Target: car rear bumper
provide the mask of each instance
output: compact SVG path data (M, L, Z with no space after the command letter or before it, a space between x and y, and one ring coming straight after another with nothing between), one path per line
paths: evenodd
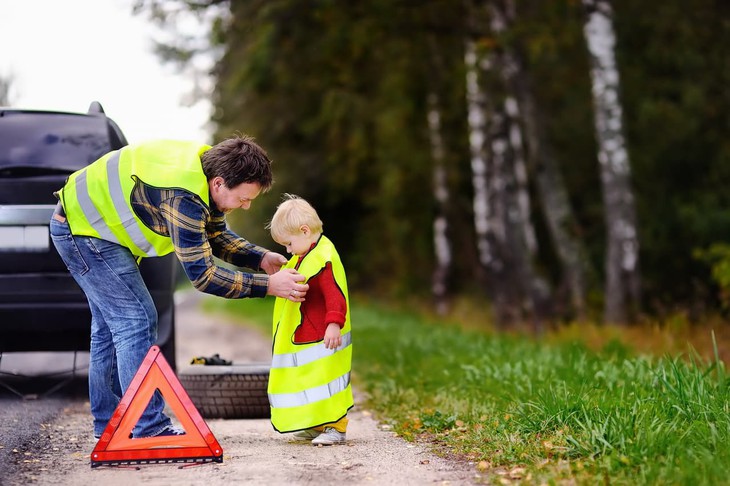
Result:
M38 303L31 307L19 304L0 304L0 352L59 351L88 351L90 346L90 329L91 315L86 301L75 303ZM158 309L158 338L156 344L162 347L174 343L174 306Z
M0 352L47 351L84 351L89 349L91 315L86 301L75 303L37 303L32 307L20 304L0 304Z

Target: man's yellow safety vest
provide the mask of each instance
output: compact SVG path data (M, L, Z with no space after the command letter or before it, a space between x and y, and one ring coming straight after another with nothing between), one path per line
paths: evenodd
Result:
M281 298L276 299L273 316L273 354L268 387L268 391L271 408L271 421L274 428L281 433L297 431L339 421L354 404L350 381L352 348L349 300L345 272L339 256L334 246L328 238L321 236L315 247L304 256L297 270L308 279L318 274L330 261L335 279L346 300L347 308L345 324L341 330L342 344L336 349L326 349L323 341L301 344L294 344L294 332L301 323L300 303ZM283 268L294 268L300 260L300 256L293 256Z
M59 194L72 234L99 238L119 244L129 249L137 257L163 256L174 250L171 238L152 231L140 220L132 209L131 194L138 181L157 188L173 189L183 189L199 196L205 204L209 205L209 191L207 179L203 171L200 156L211 146L192 142L163 140L132 145L106 154L96 161L71 175Z

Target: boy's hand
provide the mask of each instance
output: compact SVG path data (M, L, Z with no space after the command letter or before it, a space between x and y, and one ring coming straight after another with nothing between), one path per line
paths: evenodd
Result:
M325 332L324 339L324 344L327 349L335 349L341 345L342 341L340 330L340 326L335 323L330 323L327 327Z

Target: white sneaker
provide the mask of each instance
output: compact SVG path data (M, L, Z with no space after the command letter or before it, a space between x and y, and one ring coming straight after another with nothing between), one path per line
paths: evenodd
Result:
M323 432L313 429L306 429L295 433L294 432L293 436L298 439L305 440L311 440L316 438Z
M327 445L344 444L346 441L346 434L338 431L335 429L330 427L326 427L323 433L319 435L311 441L312 445Z

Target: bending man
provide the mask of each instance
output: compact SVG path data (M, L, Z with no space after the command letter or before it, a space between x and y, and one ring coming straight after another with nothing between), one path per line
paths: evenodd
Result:
M250 138L245 136L228 139L214 146L178 141L151 141L110 152L88 166L72 174L57 195L59 202L50 224L51 238L66 266L87 297L92 315L89 372L89 391L95 438L99 438L157 335L157 313L152 298L141 277L138 266L139 258L162 256L174 251L194 287L203 292L227 298L263 297L269 294L301 303L308 288L302 275L292 270L278 270L288 261L283 255L258 247L227 229L225 214L235 209L248 209L256 197L272 186L271 162L265 151ZM133 430L134 438L181 434L163 412L164 402L157 392ZM266 272L248 273L216 266L213 255L237 266Z

